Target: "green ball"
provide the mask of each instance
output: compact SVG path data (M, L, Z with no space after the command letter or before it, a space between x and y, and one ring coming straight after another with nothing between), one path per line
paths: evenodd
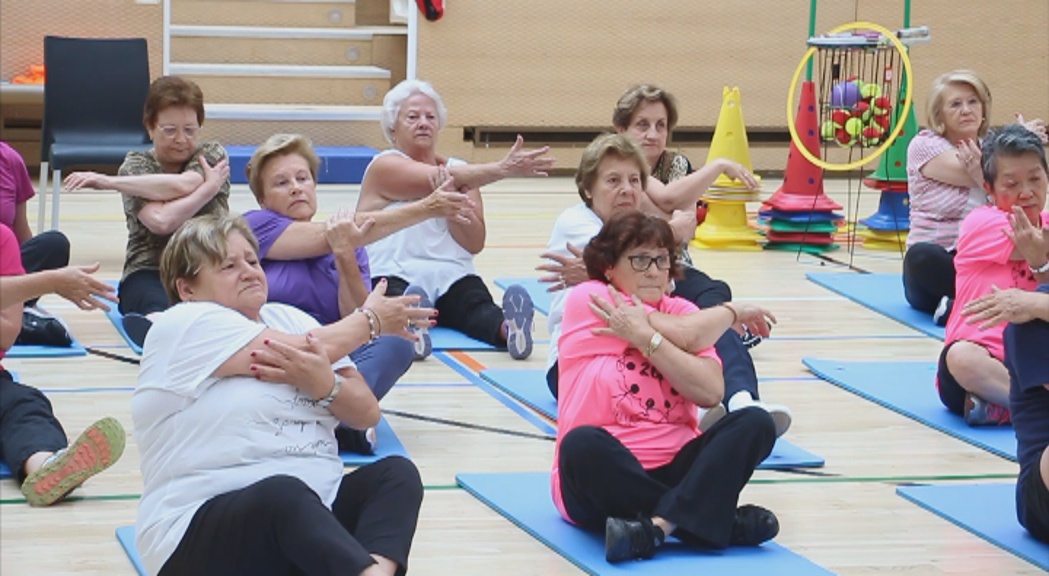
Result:
M864 84L860 89L860 92L863 99L876 98L881 96L882 92L881 88L875 83Z
M858 118L851 118L846 122L844 127L847 133L851 136L856 137L860 136L864 127L864 123L862 119Z
M828 120L822 123L821 130L821 137L825 140L833 140L838 129L838 125L832 120Z

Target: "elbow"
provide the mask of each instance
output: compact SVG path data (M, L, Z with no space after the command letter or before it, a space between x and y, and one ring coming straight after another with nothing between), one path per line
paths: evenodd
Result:
M378 426L381 416L381 411L379 407L378 402L374 402L371 406L369 406L365 414L362 414L362 422L365 428L372 428Z
M173 190L177 197L183 197L191 194L204 183L203 178L195 172L190 171L182 174L174 181Z
M160 214L142 212L139 215L139 221L151 232L159 236L166 236L174 233L181 223L165 217Z

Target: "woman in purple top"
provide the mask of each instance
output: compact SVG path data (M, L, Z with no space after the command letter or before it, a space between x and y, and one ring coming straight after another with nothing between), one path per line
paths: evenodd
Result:
M433 217L464 218L463 212L471 209L471 201L448 184L434 183L434 192L422 199L395 210L355 214L341 210L325 221L312 221L317 211L316 180L319 161L309 140L303 135L278 134L272 136L255 151L246 168L249 185L261 208L244 215L258 240L260 258L269 283L269 300L295 306L324 324L329 324L355 311L366 299L372 287L365 245L398 230ZM384 336L350 354L375 396L380 400L409 368L415 356L413 343L401 338ZM341 450L368 453L373 452L375 440L373 429L364 434L341 425L335 433Z

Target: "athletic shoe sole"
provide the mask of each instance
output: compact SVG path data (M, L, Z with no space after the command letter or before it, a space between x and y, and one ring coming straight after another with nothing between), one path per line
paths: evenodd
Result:
M422 360L428 357L432 354L432 341L427 326L420 326L413 329L414 333L418 336L418 340L414 342L415 354L415 360ZM432 303L424 289L417 286L408 286L403 295L417 295L421 297L416 307L431 308Z
M534 305L526 290L519 285L511 285L503 295L502 307L507 327L507 348L512 358L519 360L528 358L531 354L533 349L533 335Z
M96 422L83 431L74 443L61 455L27 477L21 488L23 494L31 506L48 506L60 500L88 479L108 468L119 459L125 448L126 435L123 427L115 418L107 417Z

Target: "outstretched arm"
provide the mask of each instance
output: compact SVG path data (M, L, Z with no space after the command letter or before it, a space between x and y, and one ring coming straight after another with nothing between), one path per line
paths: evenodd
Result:
M718 158L689 175L665 185L654 178L648 178L643 200L647 199L653 206L668 216L675 210L695 210L696 204L719 176L723 173L732 178L740 181L749 189L757 189L759 185L754 176L739 163L723 158Z
M545 176L554 165L554 159L545 155L550 147L544 147L533 150L523 150L523 137L519 137L505 158L497 162L478 164L459 164L447 167L439 165L422 163L397 154L386 154L375 160L369 168L361 188L361 199L357 209L364 211L375 210L392 201L409 201L424 197L433 190L432 181L442 182L449 175L460 190L479 189L486 185L508 177Z

